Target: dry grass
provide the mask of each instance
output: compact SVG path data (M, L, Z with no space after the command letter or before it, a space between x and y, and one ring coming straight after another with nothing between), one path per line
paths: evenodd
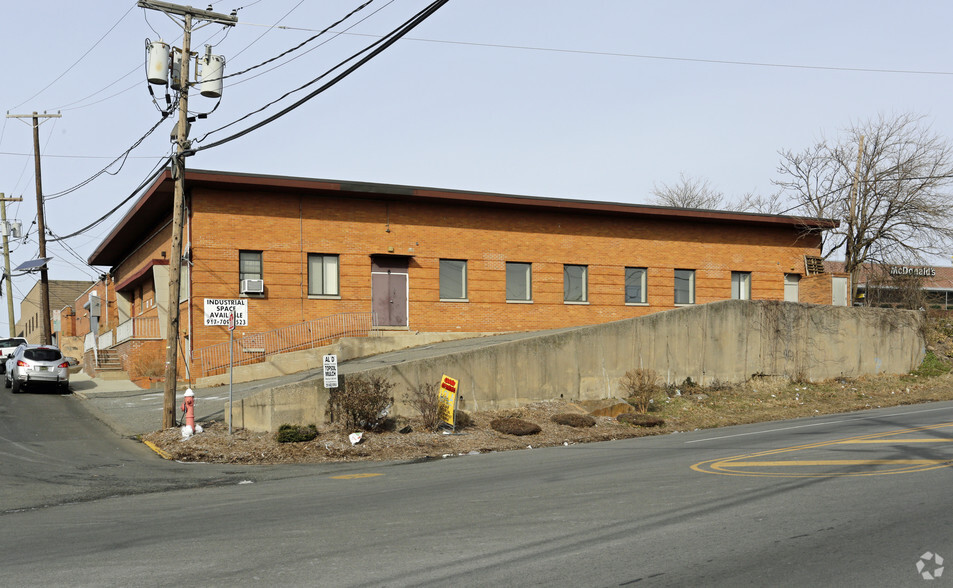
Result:
M839 379L814 383L793 383L777 379L759 379L737 386L720 385L716 388L692 388L693 394L676 395L673 390L658 398L646 416L662 419L664 424L656 427L634 426L606 417L595 417L593 427L575 427L553 422L553 416L580 411L577 405L561 401L538 402L517 410L470 413L468 426L453 434L425 430L420 418L399 418L395 430L365 434L365 441L353 447L346 436L354 431L338 426L323 427L319 436L312 441L299 443L278 443L273 434L237 430L229 437L226 425L216 422L203 424L205 431L183 441L177 428L144 436L178 460L245 464L407 460L581 443L643 436L784 419L801 418L866 409L953 399L953 375L947 373L933 377L914 375ZM519 437L494 431L490 424L494 419L516 418L539 425L540 432L528 437ZM413 432L401 435L397 430L409 425Z

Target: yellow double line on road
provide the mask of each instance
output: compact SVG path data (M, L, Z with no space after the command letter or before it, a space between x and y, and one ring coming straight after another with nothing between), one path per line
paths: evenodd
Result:
M953 437L926 438L921 436L905 438L899 436L953 427L953 422L933 425L789 447L704 461L692 465L691 469L704 473L740 476L807 477L870 476L918 472L953 466L953 456L947 459L812 459L772 460L765 457L841 445L880 444L898 445L946 443L953 442ZM821 471L803 471L804 467L820 467L825 469ZM841 470L837 468L851 468Z

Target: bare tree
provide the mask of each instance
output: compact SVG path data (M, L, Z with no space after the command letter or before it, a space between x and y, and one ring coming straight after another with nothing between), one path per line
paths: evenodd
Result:
M681 172L678 182L670 185L663 183L653 185L654 203L664 206L698 209L717 209L723 207L725 199L724 195L712 187L707 179L686 175Z
M781 190L781 194L798 204L797 211L805 216L832 218L840 221L840 227L822 234L822 256L829 257L834 251L843 252L847 272L854 275L861 264L869 261L882 263L902 259L914 259L922 263L927 257L946 253L953 242L953 210L949 205L953 189L953 149L946 140L931 132L919 116L905 114L889 118L882 116L855 124L846 129L838 142L822 141L802 152L782 151L778 171L782 178L774 182Z
M741 197L740 201L729 208L740 211L759 213L762 214L782 214L786 207L782 195L779 191L767 196L750 192L748 192Z

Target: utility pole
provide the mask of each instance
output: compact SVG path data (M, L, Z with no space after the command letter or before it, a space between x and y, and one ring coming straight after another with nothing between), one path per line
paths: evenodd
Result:
M23 198L6 198L4 194L0 192L0 219L3 225L2 230L2 242L4 261L4 268L6 279L6 286L7 304L9 328L9 337L15 337L15 318L12 285L12 278L10 264L8 237L9 230L7 225L6 206L6 202L20 202Z
M856 243L858 237L856 228L857 216L857 201L859 189L860 175L864 150L864 135L860 135L859 140L857 162L850 194L849 207L849 222L847 238L847 254L845 257L850 258L850 262L853 263L855 256ZM852 267L850 273L850 283L848 287L850 299L847 305L852 307L856 298L857 284L857 277L859 274L859 268Z
M39 114L33 111L32 115L7 115L7 118L32 118L35 166L35 176L37 207L37 216L39 251L39 258L46 258L45 219L44 206L42 194L42 186L39 139L39 130L40 118L60 118L62 114ZM50 309L48 268L45 262L40 268L41 327L41 343L47 345L52 343L50 323L52 317Z
M180 298L180 281L185 190L185 161L190 145L188 138L188 104L190 47L193 19L230 26L237 24L237 16L220 14L210 11L153 0L138 0L137 7L160 11L170 15L175 15L183 18L183 34L180 82L179 88L173 88L179 91L179 116L176 134L176 152L173 160L172 175L174 182L174 191L169 292L166 351L165 378L162 429L171 428L175 421L175 399L177 383L177 352L179 332Z

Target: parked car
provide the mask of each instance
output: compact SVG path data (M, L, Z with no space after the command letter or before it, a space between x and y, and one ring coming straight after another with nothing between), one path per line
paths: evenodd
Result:
M62 392L69 392L69 363L57 347L46 345L20 345L6 362L5 386L12 388L13 393L19 393L24 386L31 387L35 384L53 384Z
M6 362L7 356L13 353L16 349L16 348L22 344L27 344L26 339L18 337L13 337L11 338L0 339L0 373L6 373Z

